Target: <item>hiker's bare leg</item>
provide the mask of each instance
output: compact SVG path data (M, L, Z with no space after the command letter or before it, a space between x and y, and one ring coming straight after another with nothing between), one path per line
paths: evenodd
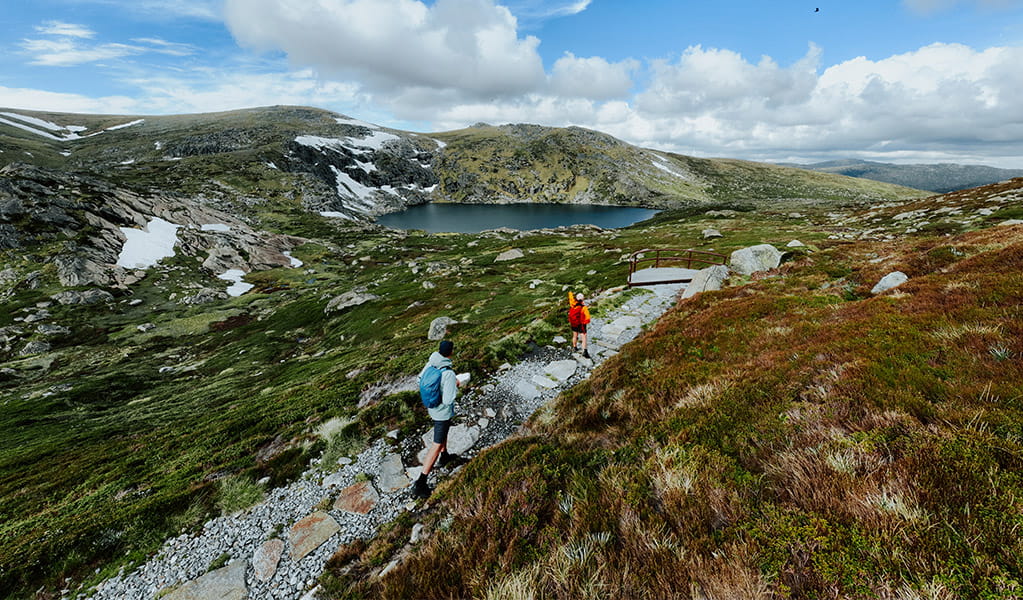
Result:
M582 333L580 334L582 345L582 350L584 353L587 349L587 333Z
M422 474L427 475L431 470L436 460L442 451L446 449L446 444L440 444L434 443L428 452L427 456L425 458Z

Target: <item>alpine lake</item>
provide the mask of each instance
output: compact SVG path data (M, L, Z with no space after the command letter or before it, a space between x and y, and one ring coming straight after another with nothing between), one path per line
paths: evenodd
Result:
M447 203L429 203L408 208L403 211L379 216L377 223L392 228L409 230L418 229L433 233L451 232L462 233L474 233L504 227L523 231L575 225L590 224L606 229L622 228L653 217L659 211L645 208L595 205L521 203L491 205Z

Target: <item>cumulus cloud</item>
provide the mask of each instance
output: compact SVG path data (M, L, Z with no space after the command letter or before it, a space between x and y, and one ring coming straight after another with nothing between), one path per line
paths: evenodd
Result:
M307 0L301 3L282 3L276 0L227 0L225 4L226 23L239 43L256 49L284 51L295 65L312 67L332 76L356 76L368 85L382 92L420 87L438 90L452 89L480 97L499 96L529 92L545 82L543 64L536 50L540 40L531 36L520 38L517 31L517 21L509 10L488 0L439 0L430 6L416 0Z
M632 74L640 68L640 62L633 60L627 60L612 64L600 57L580 58L571 53L567 53L555 62L550 79L551 92L561 96L590 98L600 100L626 97L633 85Z
M782 68L770 57L764 57L755 65L748 62L739 54L733 51L694 46L687 49L676 63L657 61L653 64L653 78L649 88L638 96L637 103L642 110L655 114L676 114L680 112L754 111L759 112L805 101L814 88L821 49L812 45L806 56L790 68Z
M974 162L1020 167L1023 148L1023 104L1016 101L1023 86L1023 73L1017 67L1023 59L1023 48L1005 47L979 51L960 44L933 44L911 52L876 61L858 58L820 70L820 49L813 45L799 62L785 68L766 56L753 63L732 51L691 47L676 61L661 61L650 65L651 80L646 89L626 98L609 101L537 93L502 102L479 102L451 105L435 114L434 123L447 130L475 122L532 122L551 125L573 124L603 131L638 145L701 156L725 156L758 160L824 159L834 157L888 158Z

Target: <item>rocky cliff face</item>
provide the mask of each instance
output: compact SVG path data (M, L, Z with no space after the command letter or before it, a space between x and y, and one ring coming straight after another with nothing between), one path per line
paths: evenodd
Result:
M31 166L14 164L0 169L0 248L33 252L45 247L54 250L45 260L53 264L61 286L128 286L145 275L144 271L119 266L117 262L127 240L124 229L143 229L157 217L182 228L176 247L183 255L199 258L212 276L234 268L246 272L290 265L290 258L283 253L305 241L300 238L269 233L254 228L237 217L203 203L203 199L183 197L167 194L145 196L88 176L58 172Z
M348 135L328 138L316 136L299 136L288 142L284 169L306 175L318 182L317 193L304 196L303 204L307 209L317 212L339 213L349 219L358 220L404 209L409 206L428 202L439 180L432 170L437 143L406 136L400 136L363 127L355 127Z

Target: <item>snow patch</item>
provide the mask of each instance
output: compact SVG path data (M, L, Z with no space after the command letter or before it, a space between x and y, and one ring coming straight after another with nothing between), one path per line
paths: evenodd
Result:
M322 211L318 213L323 217L334 218L340 218L348 220L352 220L349 216L343 213L334 211Z
M162 150L164 145L162 141L155 141L154 144L156 150Z
M11 112L0 112L4 118L0 117L0 122L49 139L60 141L69 141L83 138L78 133L88 130L83 126L62 126L48 121ZM48 133L50 131L56 133Z
M369 148L373 150L380 150L387 141L399 139L399 137L395 135L379 131L371 133L373 134L360 140L356 138L346 138L353 144L359 147Z
M145 119L139 119L134 121L114 126L109 127L104 131L111 131L125 128L140 124L145 122Z
M200 230L204 231L227 232L231 230L230 226L223 224L202 224Z
M380 150L386 142L400 138L395 135L379 131L375 131L365 138L348 137L340 138L329 138L308 135L296 137L294 142L320 150L325 149L334 149L341 150L346 149L357 154L364 154L376 150Z
M437 145L437 149L440 150L444 149L448 144L440 140L434 139L433 140Z
M239 296L252 289L255 285L244 282L243 279L245 272L239 269L231 269L217 276L220 279L234 282L233 285L229 286L226 291L230 296L235 297Z
M67 128L61 126L44 120L33 117L21 115L16 113L6 112L0 112L1 115L19 120L26 124L57 132L67 129Z
M290 261L292 268L298 268L302 267L304 263L300 260L296 258L291 255L290 251L283 252L284 256L288 257Z
M156 217L151 220L143 230L120 227L127 239L120 253L116 265L127 268L148 268L158 263L161 259L175 256L174 247L177 242L177 229L182 226L173 224Z
M128 159L130 160L123 161L118 164L122 165L130 165L135 163L135 159Z
M372 193L381 189L368 187L356 181L347 174L335 167L330 166L336 177L338 194L342 196L352 196L363 207L368 209L373 207L372 197Z
M37 129L28 125L13 121L0 117L0 123L6 124L43 137L53 140L62 141L66 141L71 138L58 137L54 135Z
M668 173L676 177L683 179L689 179L686 175L677 171L667 164L663 164L655 161L651 161L651 164L659 169ZM659 160L665 161L666 159L658 156Z

